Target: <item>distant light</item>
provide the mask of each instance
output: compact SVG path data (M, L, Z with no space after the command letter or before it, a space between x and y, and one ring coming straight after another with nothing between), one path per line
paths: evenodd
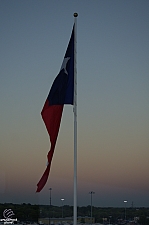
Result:
M61 201L64 201L64 198L62 198Z
M124 200L124 203L127 203L127 200Z

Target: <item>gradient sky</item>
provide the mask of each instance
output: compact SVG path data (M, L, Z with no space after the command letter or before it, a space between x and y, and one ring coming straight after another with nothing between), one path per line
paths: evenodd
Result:
M64 204L73 205L73 117L72 106L65 106L59 134L51 169L50 176L46 185L41 193L35 193L37 184L46 167L47 160L46 156L50 147L49 138L40 114L42 108L53 81L60 69L70 36L74 20L73 13L78 11L77 28L77 59L78 81L78 206L90 205L90 191L94 191L93 205L104 207L110 206L117 207L124 207L124 200L128 200L127 207L131 206L132 202L136 207L140 206L149 207L149 68L149 0L42 0L0 0L0 115L0 202L43 204L49 204L49 188L52 187L52 205L61 205L61 198L65 199Z

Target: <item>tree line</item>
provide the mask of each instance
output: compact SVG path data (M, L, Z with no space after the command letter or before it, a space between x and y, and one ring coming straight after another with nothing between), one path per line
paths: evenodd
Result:
M34 205L27 203L29 204L23 203L24 204L3 203L5 204L0 204L0 218L3 218L3 213L5 209L11 209L14 213L13 218L17 218L19 221L26 222L37 222L38 224L38 219L41 218L61 218L63 212L63 217L72 217L73 215L73 206L65 205L61 206L47 205ZM140 208L131 207L126 209L122 208L110 207L96 207L92 206L92 215L95 219L96 224L97 223L102 223L107 224L111 223L114 224L125 219L126 215L126 219L130 221L134 219L134 217L138 217L139 218L138 223L144 225L149 225L149 208L142 207ZM87 206L82 206L77 208L77 213L78 217L82 217L82 218L86 216L90 217L91 215L91 206L89 205ZM83 219L82 222L83 224Z

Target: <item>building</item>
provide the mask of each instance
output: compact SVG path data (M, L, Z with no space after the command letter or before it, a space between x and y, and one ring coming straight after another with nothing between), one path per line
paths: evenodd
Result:
M45 225L50 225L51 223L51 225L55 224L53 225L66 224L73 224L73 217L66 217L64 218L40 218L38 219L38 223L42 225L44 224ZM82 223L89 224L95 223L95 219L96 218L92 217L92 221L91 222L91 217L86 216L84 217L78 217L77 219L77 223L79 224L84 224Z

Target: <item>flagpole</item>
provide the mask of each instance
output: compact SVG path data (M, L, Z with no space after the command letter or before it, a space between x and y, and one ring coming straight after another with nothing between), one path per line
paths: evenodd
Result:
M77 22L77 18L78 14L76 13L74 13L74 109L73 107L74 115L74 210L73 208L74 213L73 218L73 225L77 225L77 68L76 63L77 65L76 57L77 51L76 53L77 47L76 49L77 42L76 38Z

